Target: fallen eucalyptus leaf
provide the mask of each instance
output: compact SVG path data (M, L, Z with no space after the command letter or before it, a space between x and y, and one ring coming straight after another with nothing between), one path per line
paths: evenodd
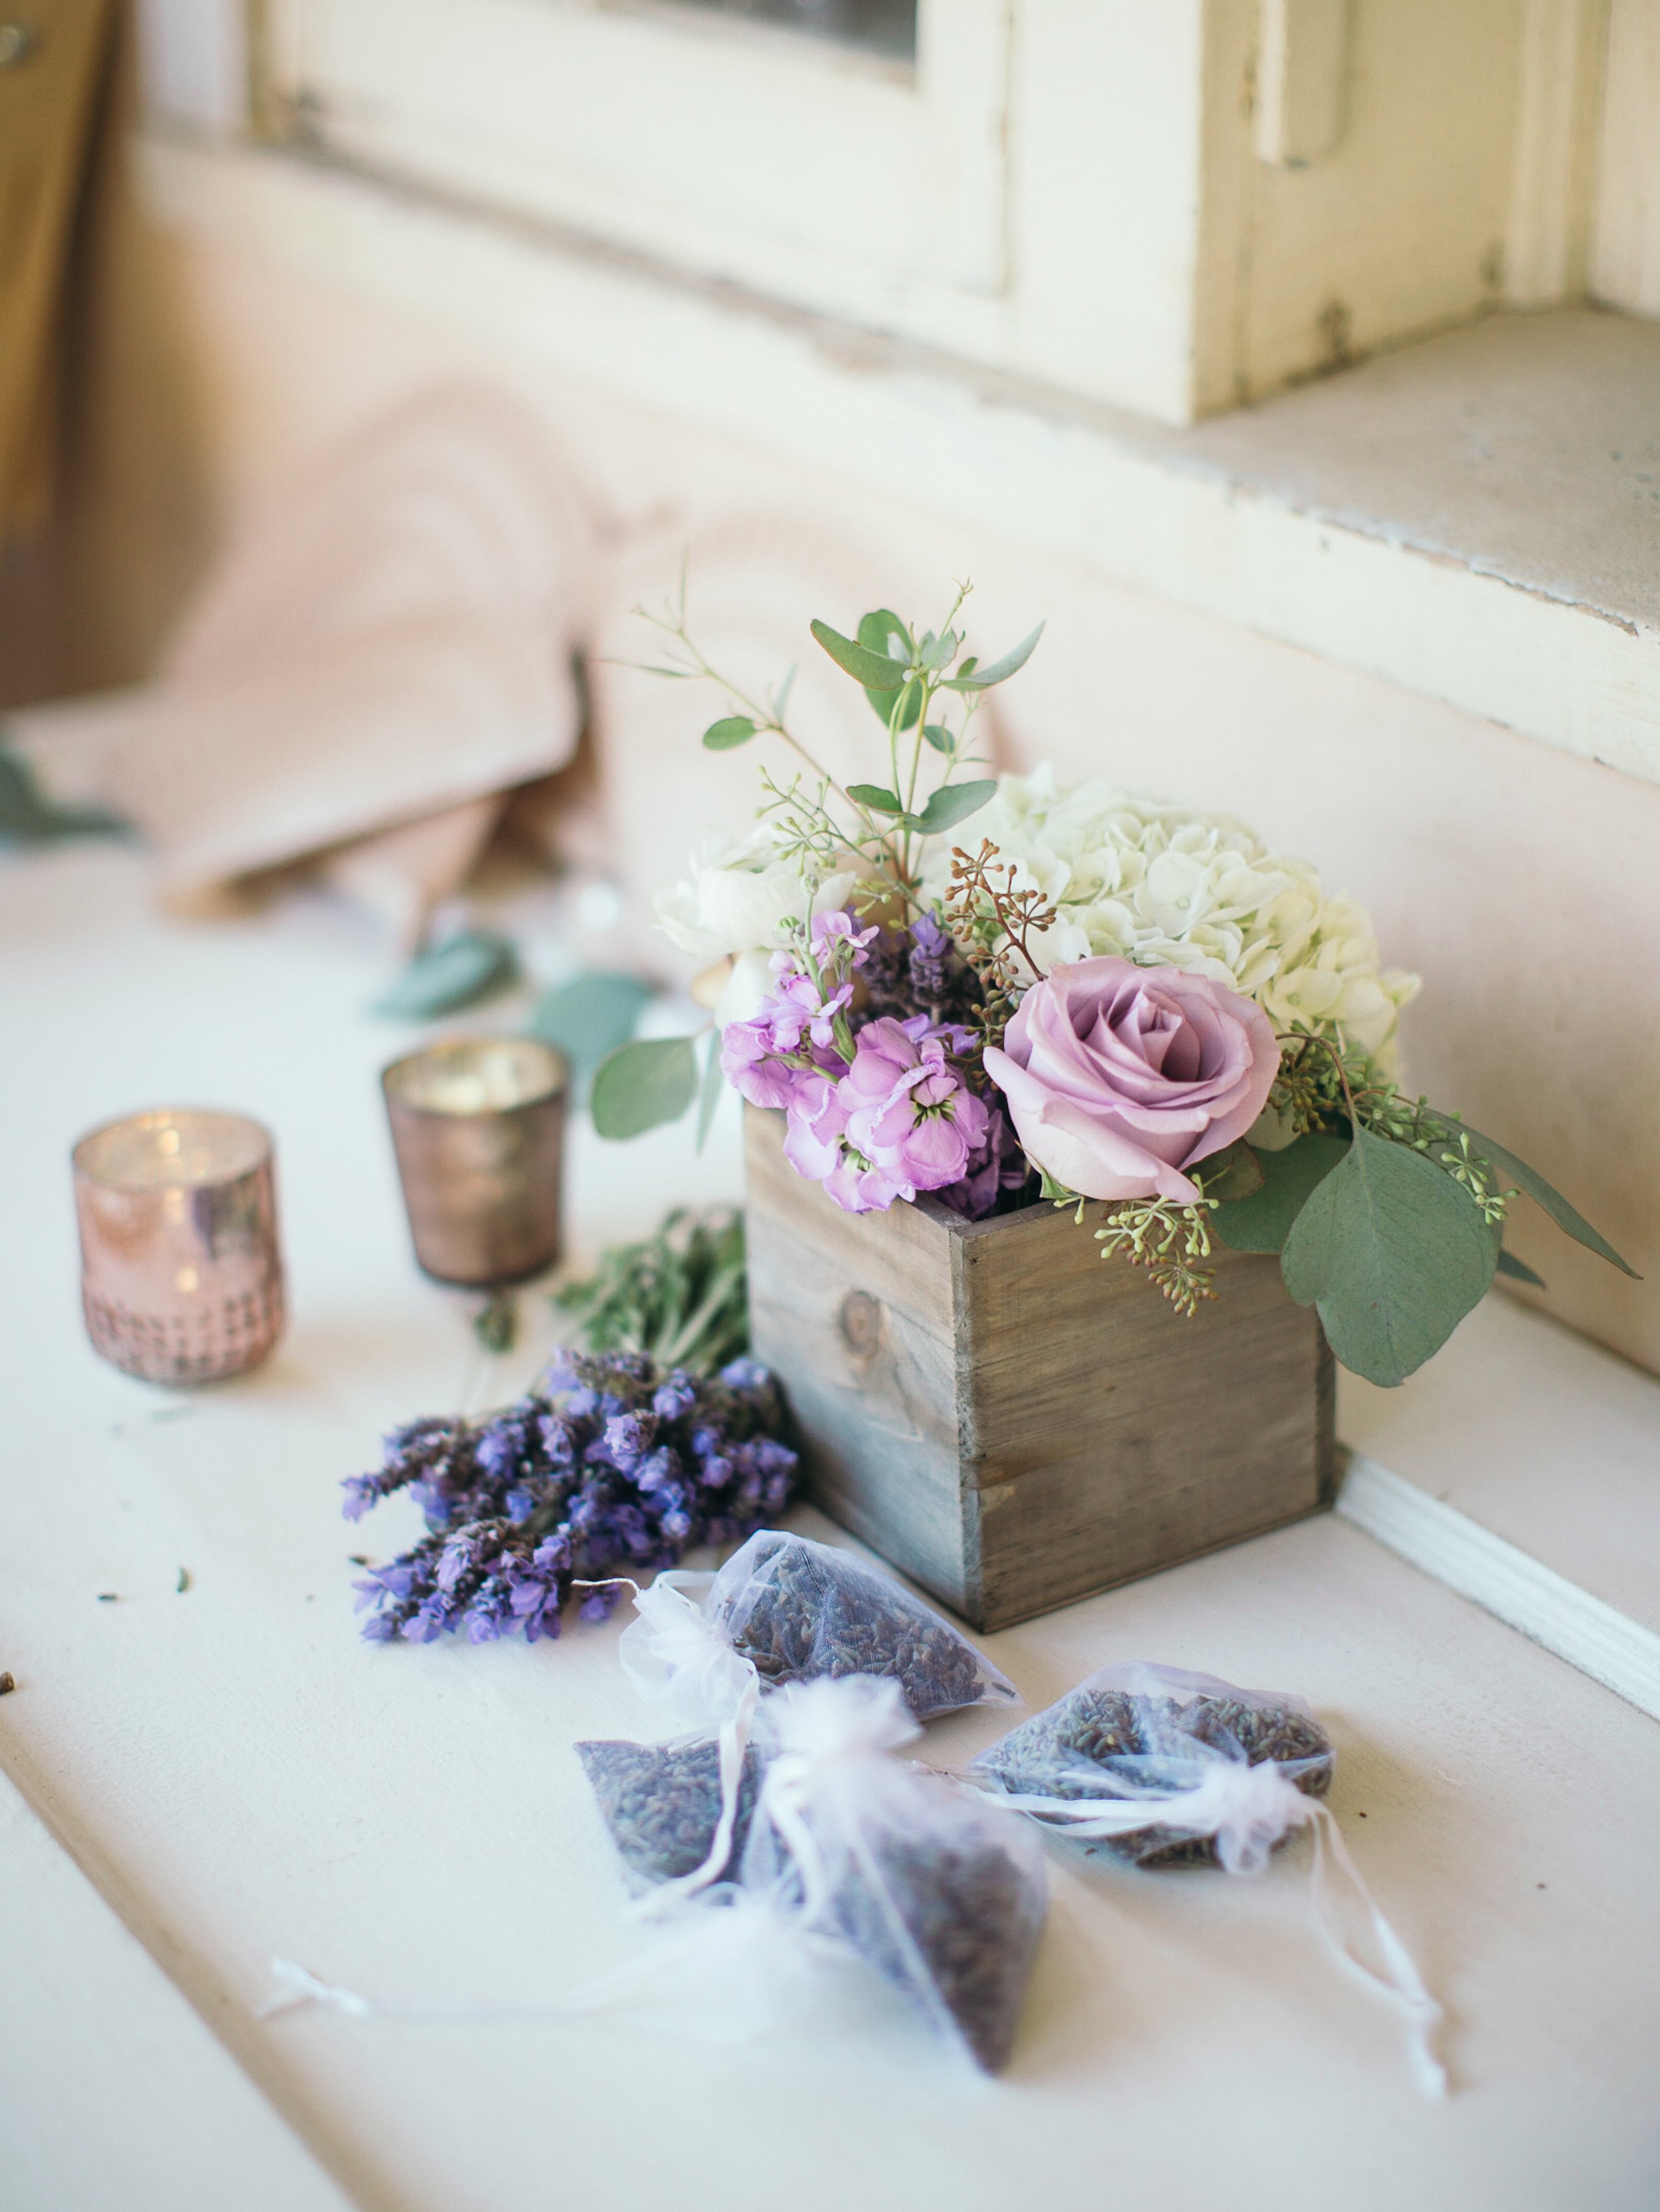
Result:
M518 980L520 970L516 954L511 942L493 933L469 929L417 953L395 983L369 1010L375 1015L392 1019L422 1021L466 1007Z
M45 796L27 761L10 748L0 746L0 844L32 845L60 842L80 836L126 836L131 835L131 824L103 809L92 806L63 806Z

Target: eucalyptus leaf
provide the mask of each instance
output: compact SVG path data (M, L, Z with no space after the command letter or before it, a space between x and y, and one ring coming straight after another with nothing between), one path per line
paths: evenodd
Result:
M724 1078L721 1064L721 1034L718 1028L710 1029L698 1105L696 1149L700 1154L703 1148L724 1088Z
M842 635L817 618L810 623L811 634L834 661L869 690L890 693L898 690L906 679L906 664L877 653Z
M1499 1275L1541 1289L1547 1288L1543 1279L1528 1265L1502 1246L1498 1253L1496 1271Z
M584 1089L601 1059L630 1037L641 1012L651 994L649 986L636 975L619 971L587 970L544 994L537 1004L527 1024L531 1033L555 1047L568 1059L579 1091Z
M1262 1188L1265 1178L1262 1165L1252 1147L1241 1139L1201 1162L1194 1171L1201 1181L1205 1197L1225 1202L1238 1202Z
M81 836L125 836L131 834L131 823L97 806L64 806L46 797L28 762L14 750L0 744L0 846L46 844Z
M975 666L970 673L967 662L955 677L946 679L947 688L970 692L980 691L1002 683L1025 665L1039 641L1045 625L1040 623L1037 629L1007 653L987 666Z
M858 804L873 811L898 815L904 812L903 804L896 793L885 787L866 783L856 783L848 786L848 795Z
M950 729L942 724L931 723L924 726L922 735L935 750L948 757L955 751L955 740Z
M1223 1204L1211 1220L1219 1239L1232 1249L1247 1252L1280 1253L1303 1206L1319 1182L1341 1163L1349 1148L1345 1139L1321 1133L1306 1134L1283 1150L1256 1153L1262 1177L1260 1187L1251 1194Z
M1488 1288L1495 1271L1499 1242L1468 1192L1425 1155L1356 1127L1347 1157L1320 1182L1304 1204L1286 1240L1280 1264L1287 1288L1299 1304L1315 1304L1335 1357L1353 1372L1382 1387L1396 1386L1438 1351Z
M417 953L392 987L372 1006L371 1012L386 1018L419 1022L465 1008L516 981L520 972L516 952L508 939L493 933L467 929Z
M1602 1236L1539 1173L1502 1145L1449 1116L1442 1115L1454 1144L1461 1134L1468 1137L1472 1152L1509 1177L1551 1218L1563 1231L1634 1279L1642 1279Z
M718 720L704 732L702 741L706 749L719 751L733 749L749 741L757 733L757 725L748 716L736 715Z
M861 616L857 632L858 645L885 659L909 667L912 658L912 643L908 628L891 610L881 609ZM866 696L874 713L886 728L894 708L893 686L877 688L866 686ZM914 726L920 708L920 689L910 685L900 704L900 729Z
M627 1042L611 1052L600 1064L593 1079L590 1105L596 1134L614 1141L625 1141L653 1127L677 1120L685 1110L696 1091L697 1076L694 1038L684 1036Z
M937 834L956 826L982 807L996 794L995 780L982 779L955 785L942 786L933 793L919 814L906 816L906 826L926 835Z

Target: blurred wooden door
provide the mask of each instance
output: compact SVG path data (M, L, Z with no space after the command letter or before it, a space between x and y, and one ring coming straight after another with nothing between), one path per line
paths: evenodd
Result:
M116 14L112 0L0 0L0 540L43 522L48 507L63 368L61 340L66 278Z

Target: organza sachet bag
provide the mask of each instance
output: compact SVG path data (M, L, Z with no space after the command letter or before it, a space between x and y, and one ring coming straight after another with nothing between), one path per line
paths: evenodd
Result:
M1313 1901L1320 1931L1341 1964L1406 2017L1414 2075L1428 2094L1444 2096L1447 2078L1431 2046L1443 2010L1425 1988L1413 1960L1367 1891L1325 1799L1335 1764L1331 1743L1305 1702L1292 1695L1246 1691L1215 1678L1143 1662L1104 1667L1045 1711L1022 1723L973 1761L968 1776L991 1797L1044 1825L1146 1868L1213 1863L1232 1875L1261 1874L1274 1852L1303 1826L1313 1829ZM1333 1871L1345 1878L1383 1968L1366 1964L1347 1934L1333 1891Z
M788 1686L767 1700L757 1722L764 1767L742 1865L737 1909L763 1928L769 1920L780 1945L805 1941L860 1958L986 2071L998 2070L1009 2057L1048 1904L1041 1848L1029 1828L949 1779L889 1755L920 1734L893 1679L852 1675Z
M741 1851L758 1776L750 1740L761 1694L788 1684L857 1674L892 1680L913 1719L924 1722L977 1703L1018 1704L1014 1686L952 1625L891 1577L848 1554L793 1534L765 1529L752 1535L716 1574L667 1570L633 1596L637 1616L618 1639L621 1664L646 1700L669 1706L688 1733L663 1746L592 1741L575 1747L632 1885L661 1891L651 1910L728 1876Z
M914 1719L925 1723L974 1704L1019 1704L1015 1686L956 1628L890 1575L845 1552L785 1531L757 1530L714 1576L704 1606L707 1618L769 1689L788 1683L856 1674L894 1679Z

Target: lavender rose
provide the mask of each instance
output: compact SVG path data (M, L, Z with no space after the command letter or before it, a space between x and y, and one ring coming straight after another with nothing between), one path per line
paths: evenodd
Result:
M1279 1051L1271 1023L1256 1003L1201 975L1171 967L1141 967L1118 957L1103 957L1059 964L1026 994L1008 1025L1002 1049L987 1048L984 1066L1007 1097L1012 1120L1028 1158L1060 1183L1086 1196L1113 1201L1158 1195L1180 1205L1195 1202L1201 1192L1184 1171L1243 1135L1260 1115L1279 1069Z

